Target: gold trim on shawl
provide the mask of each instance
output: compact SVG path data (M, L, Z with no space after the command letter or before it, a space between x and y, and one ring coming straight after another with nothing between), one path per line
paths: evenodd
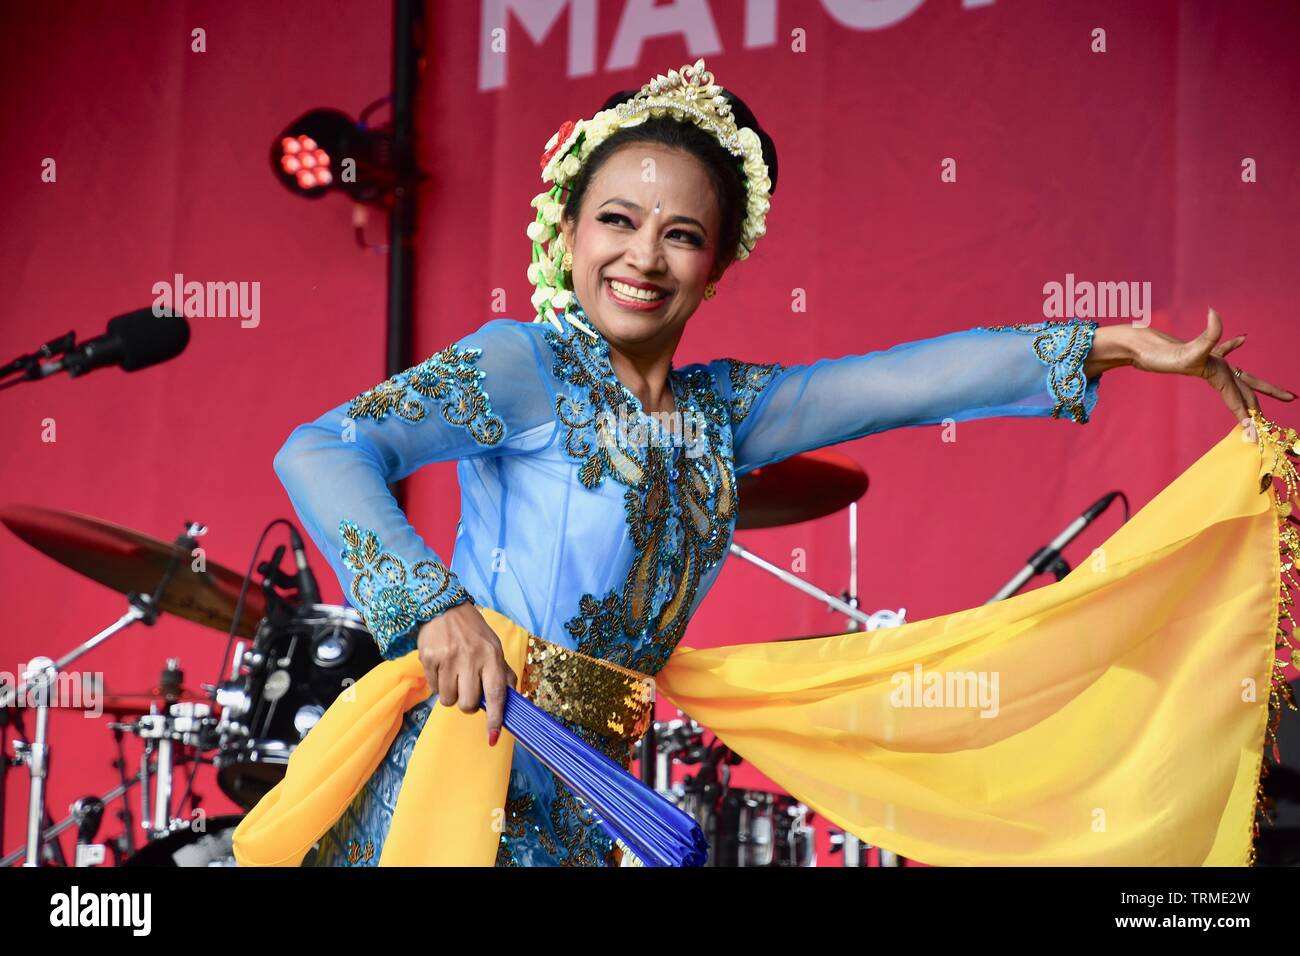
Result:
M1295 597L1300 591L1296 568L1300 563L1300 528L1293 512L1300 476L1290 457L1300 455L1300 437L1295 429L1281 427L1265 418L1257 411L1252 411L1251 417L1258 435L1262 459L1261 470L1261 493L1271 490L1278 524L1279 566L1279 584L1276 638L1278 651L1272 664L1264 758L1261 765L1255 805L1254 840L1258 839L1261 821L1272 823L1273 800L1265 795L1263 782L1271 768L1280 764L1277 732L1283 703L1295 712L1297 703L1284 671L1288 665L1300 667L1300 650L1295 643L1296 630ZM1256 861L1256 849L1252 840L1249 861L1253 866Z

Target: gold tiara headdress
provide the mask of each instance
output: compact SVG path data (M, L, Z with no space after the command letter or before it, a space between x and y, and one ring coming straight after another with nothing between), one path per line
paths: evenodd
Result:
M650 117L668 115L693 123L713 135L726 150L738 158L747 195L747 207L736 259L747 259L756 242L766 232L765 221L770 204L771 183L757 132L748 127L737 127L730 105L702 60L653 78L633 98L585 119L566 121L547 143L541 161L543 182L551 184L550 189L535 196L531 203L538 213L526 231L532 243L532 261L528 269L529 282L536 288L531 298L539 322L549 322L562 331L563 326L553 310L558 310L566 321L589 334L595 335L572 311L576 301L572 287L571 268L565 268L564 238L559 228L566 190L597 146L619 129L640 124Z

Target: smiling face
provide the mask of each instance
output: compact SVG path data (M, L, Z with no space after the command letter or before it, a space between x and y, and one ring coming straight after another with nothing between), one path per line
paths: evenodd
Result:
M607 340L627 351L645 352L674 347L685 324L702 299L705 285L720 276L714 273L721 212L711 181L703 165L691 154L652 143L640 142L622 147L603 164L587 188L577 222L562 221L566 247L573 252L573 287L587 314Z

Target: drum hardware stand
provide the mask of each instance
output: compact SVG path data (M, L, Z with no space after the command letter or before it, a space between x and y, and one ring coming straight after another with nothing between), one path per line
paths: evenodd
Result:
M0 697L0 710L16 702L20 691L27 700L36 695L37 721L35 738L30 746L22 748L19 754L28 771L30 780L25 867L40 866L44 839L42 821L50 756L48 740L51 699L59 673L71 663L137 621L152 627L159 616L158 605L177 568L178 559L173 556L169 561L158 587L152 596L134 592L128 595L129 610L114 623L56 661L46 657L36 657L29 664L19 684L12 692ZM175 542L189 552L197 545L195 538L205 533L207 528L193 522L186 522L186 531Z
M869 616L860 610L857 587L858 565L857 502L853 501L848 506L848 530L850 565L848 587L841 597L836 597L797 576L759 557L733 541L729 547L732 553L767 571L791 586L843 613L846 617L847 632L902 625L905 621L906 608L898 611L882 610ZM845 866L864 866L866 862L866 850L871 847L852 834L846 833L832 839L834 853L843 850L845 857ZM899 866L897 855L880 849L881 866Z
M851 833L831 834L832 853L844 852L844 867L864 867L868 865L867 852L872 846ZM847 602L856 610L859 606L857 587L858 567L857 501L849 504L849 541L850 563L848 587L845 595ZM901 626L905 621L906 608L896 612L886 610L878 611L866 620L867 630L874 630L880 627ZM878 847L879 865L883 867L895 867L901 865L897 855ZM846 622L847 632L862 630L860 618L851 618Z
M731 553L765 570L784 582L845 615L849 620L850 630L858 630L860 625L871 631L882 626L896 626L904 622L905 608L897 612L885 610L868 616L858 608L856 580L857 572L857 502L849 504L849 536L850 570L849 601L844 600L761 558L733 540L728 548Z
M742 762L742 758L719 741L712 747L705 747L689 722L684 722L682 729L686 733L679 735L685 745L685 755L678 758L682 763L699 764L697 772L687 777L676 789L684 796L694 796L707 814L701 825L712 850L705 866L722 866L717 857L721 803L730 783L731 766Z
M141 785L141 827L151 840L163 838L178 830L187 829L190 825L187 819L172 815L174 772L183 763L204 762L200 752L204 747L203 732L206 724L211 718L211 705L190 701L170 704L167 714L158 714L156 707L133 724L112 722L109 727L117 732L128 731L145 741L144 753L136 779ZM177 761L175 757L175 744L193 747L196 752ZM151 766L154 779L152 805L150 801L150 783ZM180 662L169 658L168 667L175 670Z
M123 800L121 809L117 811L116 816L123 828L115 843L115 865L120 864L121 860L134 853L135 845L133 822L129 801ZM126 774L126 756L124 746L124 732L120 725L112 728L117 754L112 764L113 768L118 772L120 784L124 789L134 785L138 781Z
M21 692L30 700L34 694L37 706L37 720L35 738L29 747L15 748L28 770L30 780L25 866L40 866L42 839L41 815L44 805L49 765L48 731L51 699L58 673L69 664L126 627L140 620L151 625L156 618L151 599L144 595L133 594L129 599L130 609L116 622L56 662L47 657L37 657L31 661L12 697L0 700L0 707L7 707L17 699L16 695Z
M843 866L848 867L860 867L866 865L866 851L869 846L850 832L831 835L832 854L840 849L844 855ZM850 563L848 586L846 595L848 603L856 610L859 606L857 586L857 502L853 501L849 507L849 541ZM861 630L862 622L855 618L849 618L846 622L848 632Z
M659 751L655 722L652 713L649 725L638 743L639 767L639 775L641 782L652 789L659 789L660 778L663 772L660 765L663 760L663 756Z
M217 729L218 736L223 740L230 738L241 736L241 722L251 711L252 703L244 689L235 686L213 685L203 685L203 688L211 693L222 710ZM251 667L260 663L256 651L249 650L245 641L241 640L236 643L230 663L229 675L226 684L235 685L241 676L241 669L246 664Z
M683 764L698 764L708 755L708 748L703 745L701 733L697 724L678 709L678 717L661 725L655 735L651 737L651 750L642 750L643 781L645 777L645 767L650 767L651 779L646 782L657 790L666 791L672 787L671 770L674 759ZM653 753L654 759L648 761L645 757L645 753ZM648 736L655 731L653 724Z
M839 598L756 555L733 540L729 547L731 553L763 569L789 585L843 613L851 619L865 625L871 622L870 617Z
M78 825L77 840L75 850L74 867L83 867L100 865L105 861L105 845L92 843L102 821L104 802L96 796L88 796L77 800L71 808Z
M851 833L831 834L832 853L844 852L844 867L864 867L868 865L867 852L872 846ZM857 588L858 566L857 501L849 504L849 534L850 568L846 600L854 609L859 607ZM868 619L868 631L882 626L898 626L904 623L905 609L901 609L895 616L893 611L879 611ZM896 867L900 865L897 855L878 847L880 867ZM848 632L861 630L860 621L851 618L846 623Z
M81 820L76 811L77 804L74 804L73 813L58 823L47 827L41 835L42 844L50 844L62 833L73 826L79 824ZM125 795L131 787L139 783L138 778L132 778L112 789L102 797L94 798L83 798L78 804L87 799L96 799L102 804L107 804ZM26 855L26 847L21 847L0 859L0 868L11 866ZM31 864L24 862L25 866Z
M25 755L30 751L31 743L26 735L19 712L0 707L0 731L3 731L8 722L12 719L18 739L13 742L14 757L10 757L6 751L0 750L0 786L4 786L8 768L22 765L25 761ZM52 858L61 865L65 862L61 845L46 846L46 856ZM43 826L48 826L53 822L46 805L42 805ZM3 832L3 813L0 813L0 833ZM23 851L19 850L14 856L14 860L21 858Z

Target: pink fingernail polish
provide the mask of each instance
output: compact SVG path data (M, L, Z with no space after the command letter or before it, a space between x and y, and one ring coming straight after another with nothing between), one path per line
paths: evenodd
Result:
M488 738L489 746L496 746L500 732L499 728L494 728L488 731Z

